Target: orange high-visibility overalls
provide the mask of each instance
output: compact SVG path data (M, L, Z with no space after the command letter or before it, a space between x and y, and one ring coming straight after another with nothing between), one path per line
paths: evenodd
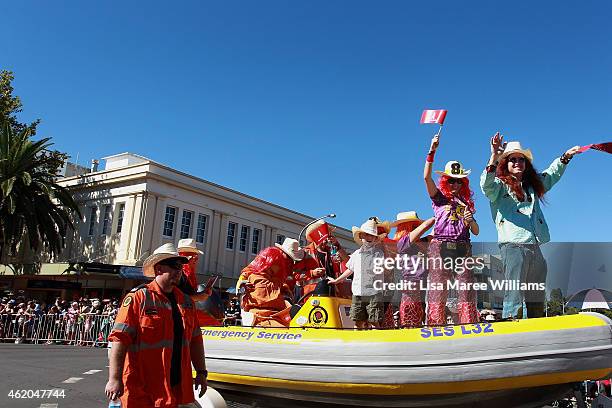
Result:
M194 401L190 348L192 342L203 342L201 331L198 325L193 300L174 287L173 291L182 320L183 328L183 338L181 354L181 383L171 388L170 381L170 373L174 334L171 303L161 290L157 283L155 281L134 290L125 297L119 310L109 341L122 343L128 346L123 371L124 394L121 398L122 407L127 408L156 407L176 407L180 404L188 404Z

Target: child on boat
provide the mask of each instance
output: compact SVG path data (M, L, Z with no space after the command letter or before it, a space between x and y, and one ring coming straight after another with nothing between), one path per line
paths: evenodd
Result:
M391 225L397 229L393 239L396 243L397 255L409 257L410 262L404 262L405 266L401 272L401 279L405 282L409 282L413 285L403 290L400 306L400 327L405 328L422 327L425 313L424 294L422 288L426 279L425 255L427 251L427 238L421 240L422 235L433 226L435 220L433 217L425 221L421 220L415 211L397 213L396 220Z
M369 219L359 227L352 227L354 240L360 247L351 255L347 264L347 269L337 278L328 280L332 284L338 284L353 274L352 287L352 302L350 312L350 317L355 323L355 328L362 329L371 327L379 328L384 314L383 295L381 285L383 278L383 273L376 273L375 265L381 265L380 261L384 260L384 253L381 241L387 234L378 234L376 220Z

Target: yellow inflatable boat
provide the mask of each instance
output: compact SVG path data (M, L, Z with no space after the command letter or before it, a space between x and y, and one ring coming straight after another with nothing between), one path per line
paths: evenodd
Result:
M443 407L464 406L527 407L545 403L568 391L574 383L587 379L605 378L612 373L612 321L604 316L594 313L493 323L483 323L430 328L356 331L348 319L349 301L337 298L313 296L292 319L290 328L224 327L203 327L210 385L224 393L248 395L247 400L256 397L285 401L284 406L302 406L325 403L351 405L397 407L436 406Z

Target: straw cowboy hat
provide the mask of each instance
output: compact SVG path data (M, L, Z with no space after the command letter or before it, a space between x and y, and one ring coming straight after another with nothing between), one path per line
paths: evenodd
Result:
M436 174L443 175L454 178L464 178L468 176L471 172L471 170L465 170L459 161L450 161L446 163L444 171L435 171Z
M179 252L190 252L197 253L201 255L203 254L203 251L199 250L197 247L195 240L192 238L186 238L188 239L183 239L179 240L177 247Z
M151 277L155 277L155 273L154 266L160 262L165 260L174 258L183 263L184 264L188 262L188 258L179 255L179 254L173 243L166 243L158 248L144 261L143 266L143 272L144 276Z
M281 245L277 243L275 245L291 258L295 261L301 261L304 257L304 251L300 248L299 243L297 240L290 238L286 238Z
M359 227L353 226L352 228L353 238L356 243L361 246L362 244L362 240L359 236L360 233L366 233L371 235L376 236L380 239L385 237L388 234L384 233L378 233L377 226L378 226L375 220L371 218L365 222Z
M415 223L418 225L424 222L424 220L420 219L416 211L409 211L407 212L401 212L397 214L396 219L397 220L392 223L391 222L391 227L397 227L399 224L406 223L410 222Z
M530 149L523 149L519 141L511 141L507 143L507 144L503 152L499 158L499 161L503 160L507 156L514 153L519 153L526 157L530 162L533 162L533 157L532 153Z

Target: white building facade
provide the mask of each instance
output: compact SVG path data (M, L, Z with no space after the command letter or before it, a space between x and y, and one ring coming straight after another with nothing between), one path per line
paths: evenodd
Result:
M297 212L181 172L135 154L124 153L104 158L107 165L100 171L59 179L59 184L70 189L83 217L75 222L75 231L67 240L67 247L57 261L86 262L97 262L115 265L138 266L159 246L167 242L177 243L181 238L194 238L204 255L200 257L198 273L200 282L212 275L222 276L221 286L229 287L236 281L242 268L248 264L261 249L283 241L285 237L297 238L301 229L313 218ZM351 252L356 248L351 232L339 226L334 233L344 247Z

